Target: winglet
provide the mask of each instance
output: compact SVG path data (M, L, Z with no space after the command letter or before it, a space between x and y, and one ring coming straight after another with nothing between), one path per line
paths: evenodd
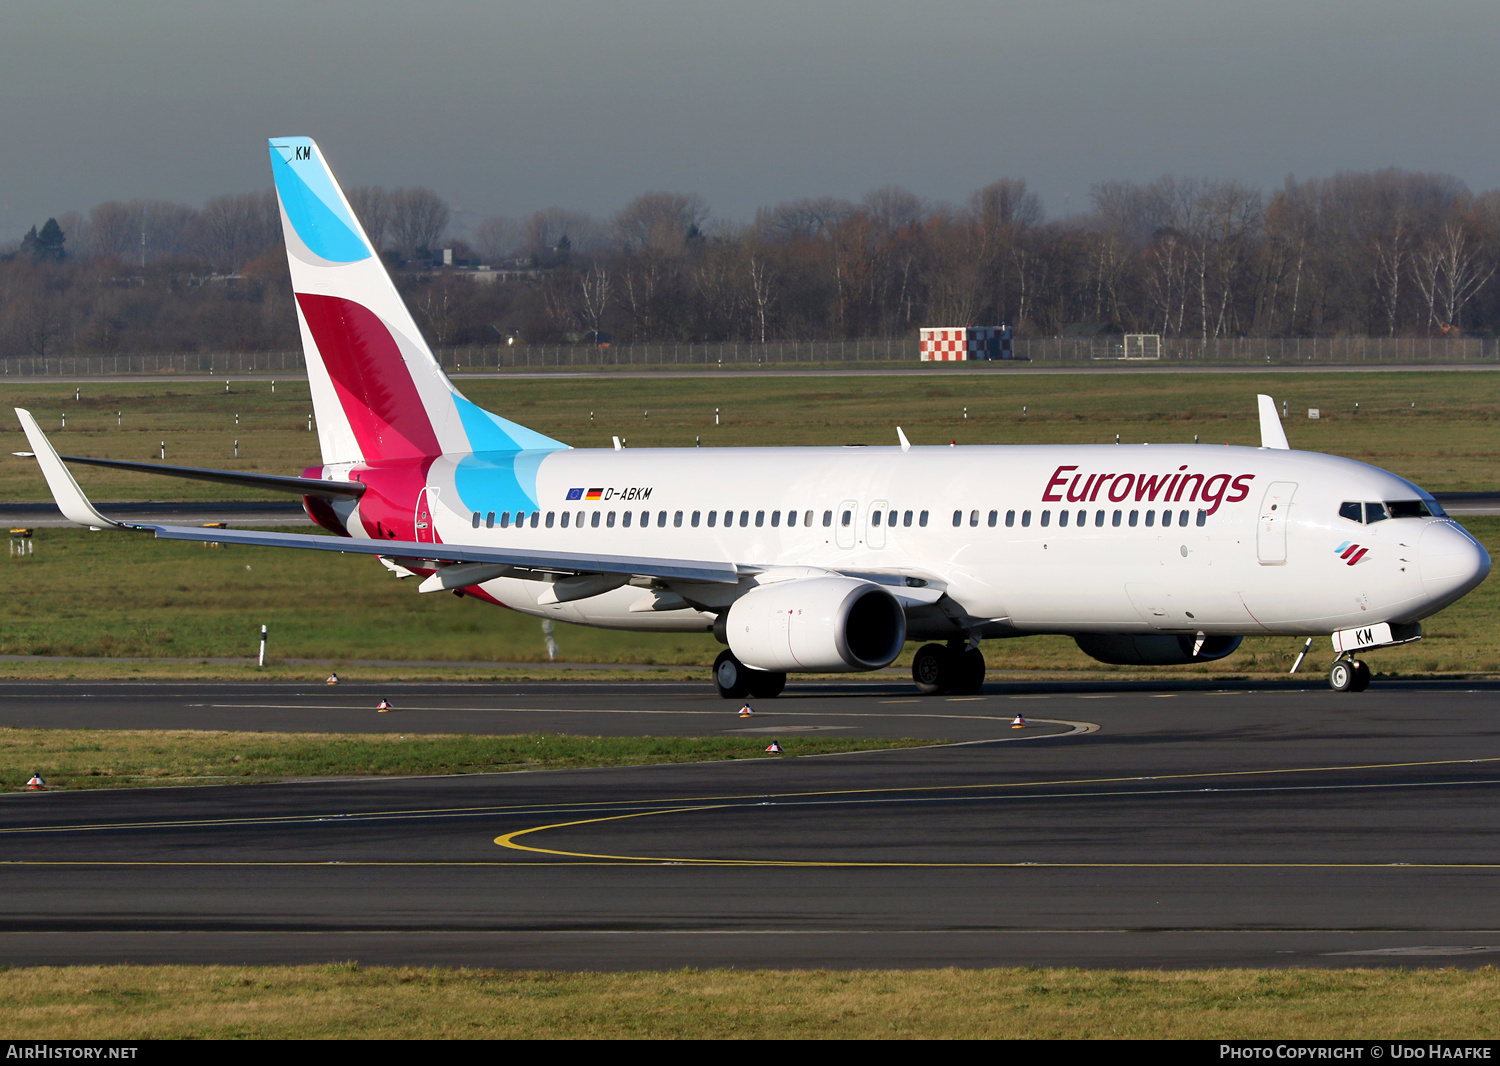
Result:
M897 430L898 439L903 452L908 452L911 446L902 428L898 425Z
M1258 394L1259 415L1261 434L1261 448L1289 450L1290 446L1276 409L1273 398L1265 394Z
M106 518L94 508L45 436L29 411L15 408L17 415L56 502L65 517L73 522L95 528L128 528L119 523Z

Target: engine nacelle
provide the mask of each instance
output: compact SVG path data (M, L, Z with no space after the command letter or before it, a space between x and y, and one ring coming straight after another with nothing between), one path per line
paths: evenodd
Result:
M1171 635L1146 635L1087 633L1074 635L1075 642L1084 653L1101 662L1117 665L1177 665L1218 660L1230 655L1240 646L1243 637L1211 635L1205 637L1198 653L1193 654L1197 637L1191 634Z
M905 613L899 602L888 592L873 582L840 576L795 579L759 586L734 601L721 628L733 655L751 669L776 672L837 672L875 670L887 666L899 655L906 637Z

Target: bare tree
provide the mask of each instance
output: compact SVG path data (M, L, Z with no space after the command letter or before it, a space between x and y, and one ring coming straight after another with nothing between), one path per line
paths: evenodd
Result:
M185 232L195 220L196 211L186 206L163 201L136 200L128 203L110 202L96 206L89 215L90 255L102 258L113 258L142 267L160 258L181 255L186 251L183 239Z
M1189 291L1188 276L1191 254L1188 246L1175 229L1164 229L1158 233L1144 256L1144 282L1148 298L1155 309L1154 321L1157 332L1170 335L1181 334L1184 324L1186 303Z
M765 344L767 340L767 326L769 312L775 301L778 277L764 250L752 243L747 246L746 265L750 286L750 295L756 319L759 344Z
M480 223L475 232L475 245L482 259L488 263L496 263L515 255L524 237L521 228L511 219L501 216L491 216Z
M388 194L390 236L395 249L404 258L413 258L424 252L432 252L437 248L447 229L451 218L450 208L436 193L423 187L409 187L392 190Z
M198 214L190 229L189 245L215 269L228 273L237 273L245 262L256 257L281 239L280 221L274 192L268 190L261 193L221 196L210 200Z
M718 239L709 243L693 265L691 271L692 280L702 304L704 333L711 339L728 339L735 334L743 299L743 289L738 268L741 251L736 242Z
M1003 322L1019 316L1021 299L1016 290L1019 282L1016 271L1018 264L1027 260L1027 254L1017 254L1017 247L1044 218L1040 200L1030 192L1023 179L1000 179L977 191L971 198L969 211L973 235L964 253L976 257L979 273L978 282L991 293L991 314Z
M385 189L379 186L362 186L350 189L347 195L355 214L372 246L378 250L384 250L390 229L390 206L389 197Z
M536 212L527 219L521 244L526 254L535 260L542 261L558 253L559 248L565 248L575 253L586 255L601 251L605 245L599 223L588 213L555 207Z
M89 238L88 247L91 255L100 258L110 258L128 262L137 257L140 245L141 215L138 203L133 205L111 201L95 206L90 213Z
M818 238L824 236L828 229L851 216L855 208L847 201L830 197L824 197L787 202L770 209L762 209L757 212L754 228L761 238L770 241L785 241L800 238Z
M667 255L680 254L689 239L699 235L710 214L707 202L699 195L664 192L649 192L637 197L616 215L614 225L617 236L627 251L648 251Z
M594 343L598 345L602 320L610 304L612 288L609 272L596 261L579 279L582 312L586 323L589 327Z
M902 187L891 185L872 190L864 196L861 206L869 215L876 228L888 238L920 225L927 213L924 203L917 195Z
M1447 224L1432 247L1437 263L1437 305L1442 327L1459 327L1463 309L1478 291L1496 273L1497 263L1493 256L1483 254L1460 219Z

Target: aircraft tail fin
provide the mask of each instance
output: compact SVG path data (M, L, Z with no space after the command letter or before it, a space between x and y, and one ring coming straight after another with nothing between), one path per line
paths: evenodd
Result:
M308 137L272 138L270 153L324 465L480 451L556 450L567 446L479 408L459 393L434 357L316 143Z

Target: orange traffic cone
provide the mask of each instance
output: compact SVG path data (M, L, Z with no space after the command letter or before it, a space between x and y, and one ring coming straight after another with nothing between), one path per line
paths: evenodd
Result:
M769 746L764 750L768 753L783 753L783 750L777 741L773 740Z
M377 709L378 712L383 713L391 711L392 707L388 700L382 698L379 703Z
M328 685L336 685L340 683L336 671L330 674L325 683Z
M1017 714L1010 725L1014 729L1020 729L1025 728L1028 723L1021 714Z
M740 710L738 716L741 718L745 718L752 717L754 713L752 709L747 702Z
M46 784L39 773L34 773L27 785L27 790L45 790Z

